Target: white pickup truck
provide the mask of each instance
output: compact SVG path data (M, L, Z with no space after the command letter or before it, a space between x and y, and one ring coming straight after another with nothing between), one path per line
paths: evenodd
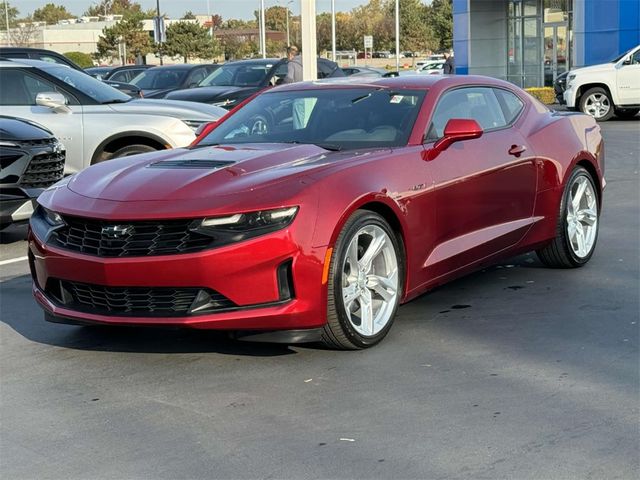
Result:
M629 118L635 116L640 110L640 44L610 62L577 69L570 71L567 78L567 85L564 94L564 100L568 108L579 110L594 117L596 121L605 121L611 118L614 114L621 118Z

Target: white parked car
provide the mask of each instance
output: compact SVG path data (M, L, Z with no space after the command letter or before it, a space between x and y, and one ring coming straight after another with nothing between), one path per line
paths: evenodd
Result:
M187 146L195 139L195 131L203 124L217 120L228 112L222 108L194 102L142 99L134 99L84 73L59 64L30 60L9 61L0 59L0 107L3 114L32 120L47 127L66 147L67 157L65 172L73 173L95 163L113 158L164 149Z
M564 95L564 101L568 108L574 108L592 116L598 121L606 121L614 115L624 118L634 117L640 110L640 44L610 62L577 69L570 71L567 77L567 85Z

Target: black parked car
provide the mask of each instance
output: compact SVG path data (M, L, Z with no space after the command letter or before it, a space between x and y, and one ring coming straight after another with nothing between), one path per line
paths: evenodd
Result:
M168 93L180 89L186 89L195 87L210 74L220 66L216 64L179 64L171 65L159 66L147 69L131 80L131 83L141 89L143 94L144 98L165 98Z
M117 82L130 83L134 78L147 69L154 67L151 65L124 65L120 66L111 66L93 67L85 69L85 72L100 80Z
M86 73L83 69L63 55L56 52L44 49L21 47L0 47L0 58L11 59L29 59L61 64L68 66L76 70ZM121 80L114 79L114 81L109 80L105 80L106 83L128 95L137 98L141 96L141 92L139 88Z
M270 86L282 83L287 74L287 59L253 59L225 63L201 82L198 87L185 90L177 90L170 93L165 98L175 100L183 100L207 103L230 109L252 95ZM319 58L317 63L318 71L318 78L339 77L345 77L344 73L337 64L326 59Z
M0 116L0 230L11 224L28 220L33 211L34 201L43 190L63 178L65 158L64 146L57 140L51 132L42 126L30 121L6 116Z
M554 83L554 91L556 99L559 104L565 104L563 95L566 88L566 83L569 71L567 71L559 75L558 75Z

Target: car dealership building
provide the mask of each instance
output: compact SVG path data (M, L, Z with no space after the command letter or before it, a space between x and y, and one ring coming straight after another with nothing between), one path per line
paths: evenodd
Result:
M569 69L606 62L640 43L640 0L453 0L454 46L457 73L487 75L508 80L522 87L550 86L558 75Z

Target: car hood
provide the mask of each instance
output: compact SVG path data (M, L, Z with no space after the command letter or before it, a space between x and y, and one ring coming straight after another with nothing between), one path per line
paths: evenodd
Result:
M615 70L615 63L605 63L607 64L602 64L585 67L574 69L569 72L569 75L580 74L590 74L603 72L607 72Z
M52 137L53 135L48 129L29 120L19 119L10 117L0 116L0 141L20 141L39 140Z
M288 180L302 179L312 170L316 170L346 159L367 154L351 152L331 152L313 145L253 144L245 144L173 150L111 160L91 167L75 175L66 186L74 192L89 198L123 202L154 201L160 200L169 201L194 199L203 197L212 198L256 190Z
M220 107L213 106L200 103L173 100L135 99L125 103L121 103L109 104L109 107L116 112L121 113L169 116L183 119L206 120L217 120L228 112Z
M168 94L166 98L171 99L199 102L225 101L229 96L235 98L244 94L247 96L259 90L261 87L252 86L250 87L224 86L212 86L210 87L200 87L189 89L177 90Z

